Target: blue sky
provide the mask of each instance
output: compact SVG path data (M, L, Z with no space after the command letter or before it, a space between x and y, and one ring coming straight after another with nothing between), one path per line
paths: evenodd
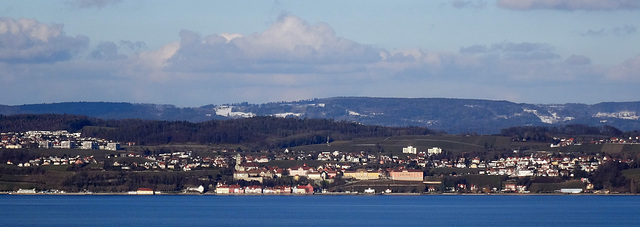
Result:
M92 0L28 1L9 0L0 2L0 96L4 97L0 104L17 104L77 101L98 101L172 104L180 106L195 106L242 102L258 103L342 96L474 98L533 103L592 103L612 101L640 101L640 0L452 0L430 1L203 1Z

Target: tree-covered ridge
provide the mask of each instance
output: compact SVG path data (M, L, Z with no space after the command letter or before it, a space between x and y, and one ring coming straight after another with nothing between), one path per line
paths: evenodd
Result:
M67 114L88 116L103 119L137 119L200 122L254 116L272 116L319 119L331 119L339 121L357 122L368 125L377 125L393 127L425 127L454 134L464 133L497 134L501 129L526 125L559 127L564 125L613 126L624 131L640 129L640 102L615 102L592 104L532 104L503 101L468 99L426 98L387 98L365 97L337 97L290 102L278 102L259 104L242 103L219 105L209 105L197 107L177 107L172 105L95 102L77 102L10 106L0 105L0 114L12 115L17 114Z
M105 121L95 118L91 118L86 116L62 114L22 114L18 115L0 115L0 132L18 132L42 130L52 131L57 130L80 131L84 126L95 125L105 125Z
M35 130L59 130L78 131L87 137L95 137L124 142L134 142L140 145L152 145L178 143L222 144L248 144L262 148L280 148L304 145L324 143L334 140L350 140L355 138L374 137L383 137L405 135L423 135L437 133L427 128L410 127L400 128L364 125L351 122L322 119L298 119L292 118L258 117L244 119L222 120L215 120L198 123L183 121L158 121L134 119L120 120L105 120L83 116L67 115L43 114L45 115L24 115L0 116L0 131L6 132L10 131L21 132Z

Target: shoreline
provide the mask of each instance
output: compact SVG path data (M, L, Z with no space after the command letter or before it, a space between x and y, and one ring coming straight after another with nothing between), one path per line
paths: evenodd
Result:
M134 194L126 192L108 193L27 193L5 192L0 192L0 195L15 195L19 196L24 195L54 195L52 196L58 195L62 196L69 195L84 195L89 196L93 195L100 196L118 195L135 196L546 196L623 196L636 196L640 194L622 193L597 194L595 193L375 193L371 194L363 193L325 193L303 194L234 194L198 193L162 193L162 192L155 194Z

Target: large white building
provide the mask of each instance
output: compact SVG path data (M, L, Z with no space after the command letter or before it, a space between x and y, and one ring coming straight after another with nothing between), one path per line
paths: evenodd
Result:
M75 145L75 141L61 141L60 144L60 148L67 149L75 148L76 144Z
M50 141L40 141L39 144L39 148L52 148L53 146L52 142Z
M83 141L82 144L81 149L96 149L98 148L98 144L96 142L92 141Z
M440 154L442 153L442 149L438 147L435 147L428 149L428 155L435 155Z
M409 147L403 148L403 153L416 154L417 154L417 148L416 148L412 146L407 146Z
M106 147L105 148L106 150L110 150L115 151L120 149L120 144L118 143L108 143Z

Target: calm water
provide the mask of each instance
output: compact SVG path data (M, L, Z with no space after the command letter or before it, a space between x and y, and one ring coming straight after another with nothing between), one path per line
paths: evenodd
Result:
M269 226L297 225L324 226L399 226L403 225L428 226L640 226L640 196L474 196L470 195L452 196L258 196L167 196L92 195L0 195L0 226L31 226L35 225L94 226L98 225L111 226L121 225L170 226Z

